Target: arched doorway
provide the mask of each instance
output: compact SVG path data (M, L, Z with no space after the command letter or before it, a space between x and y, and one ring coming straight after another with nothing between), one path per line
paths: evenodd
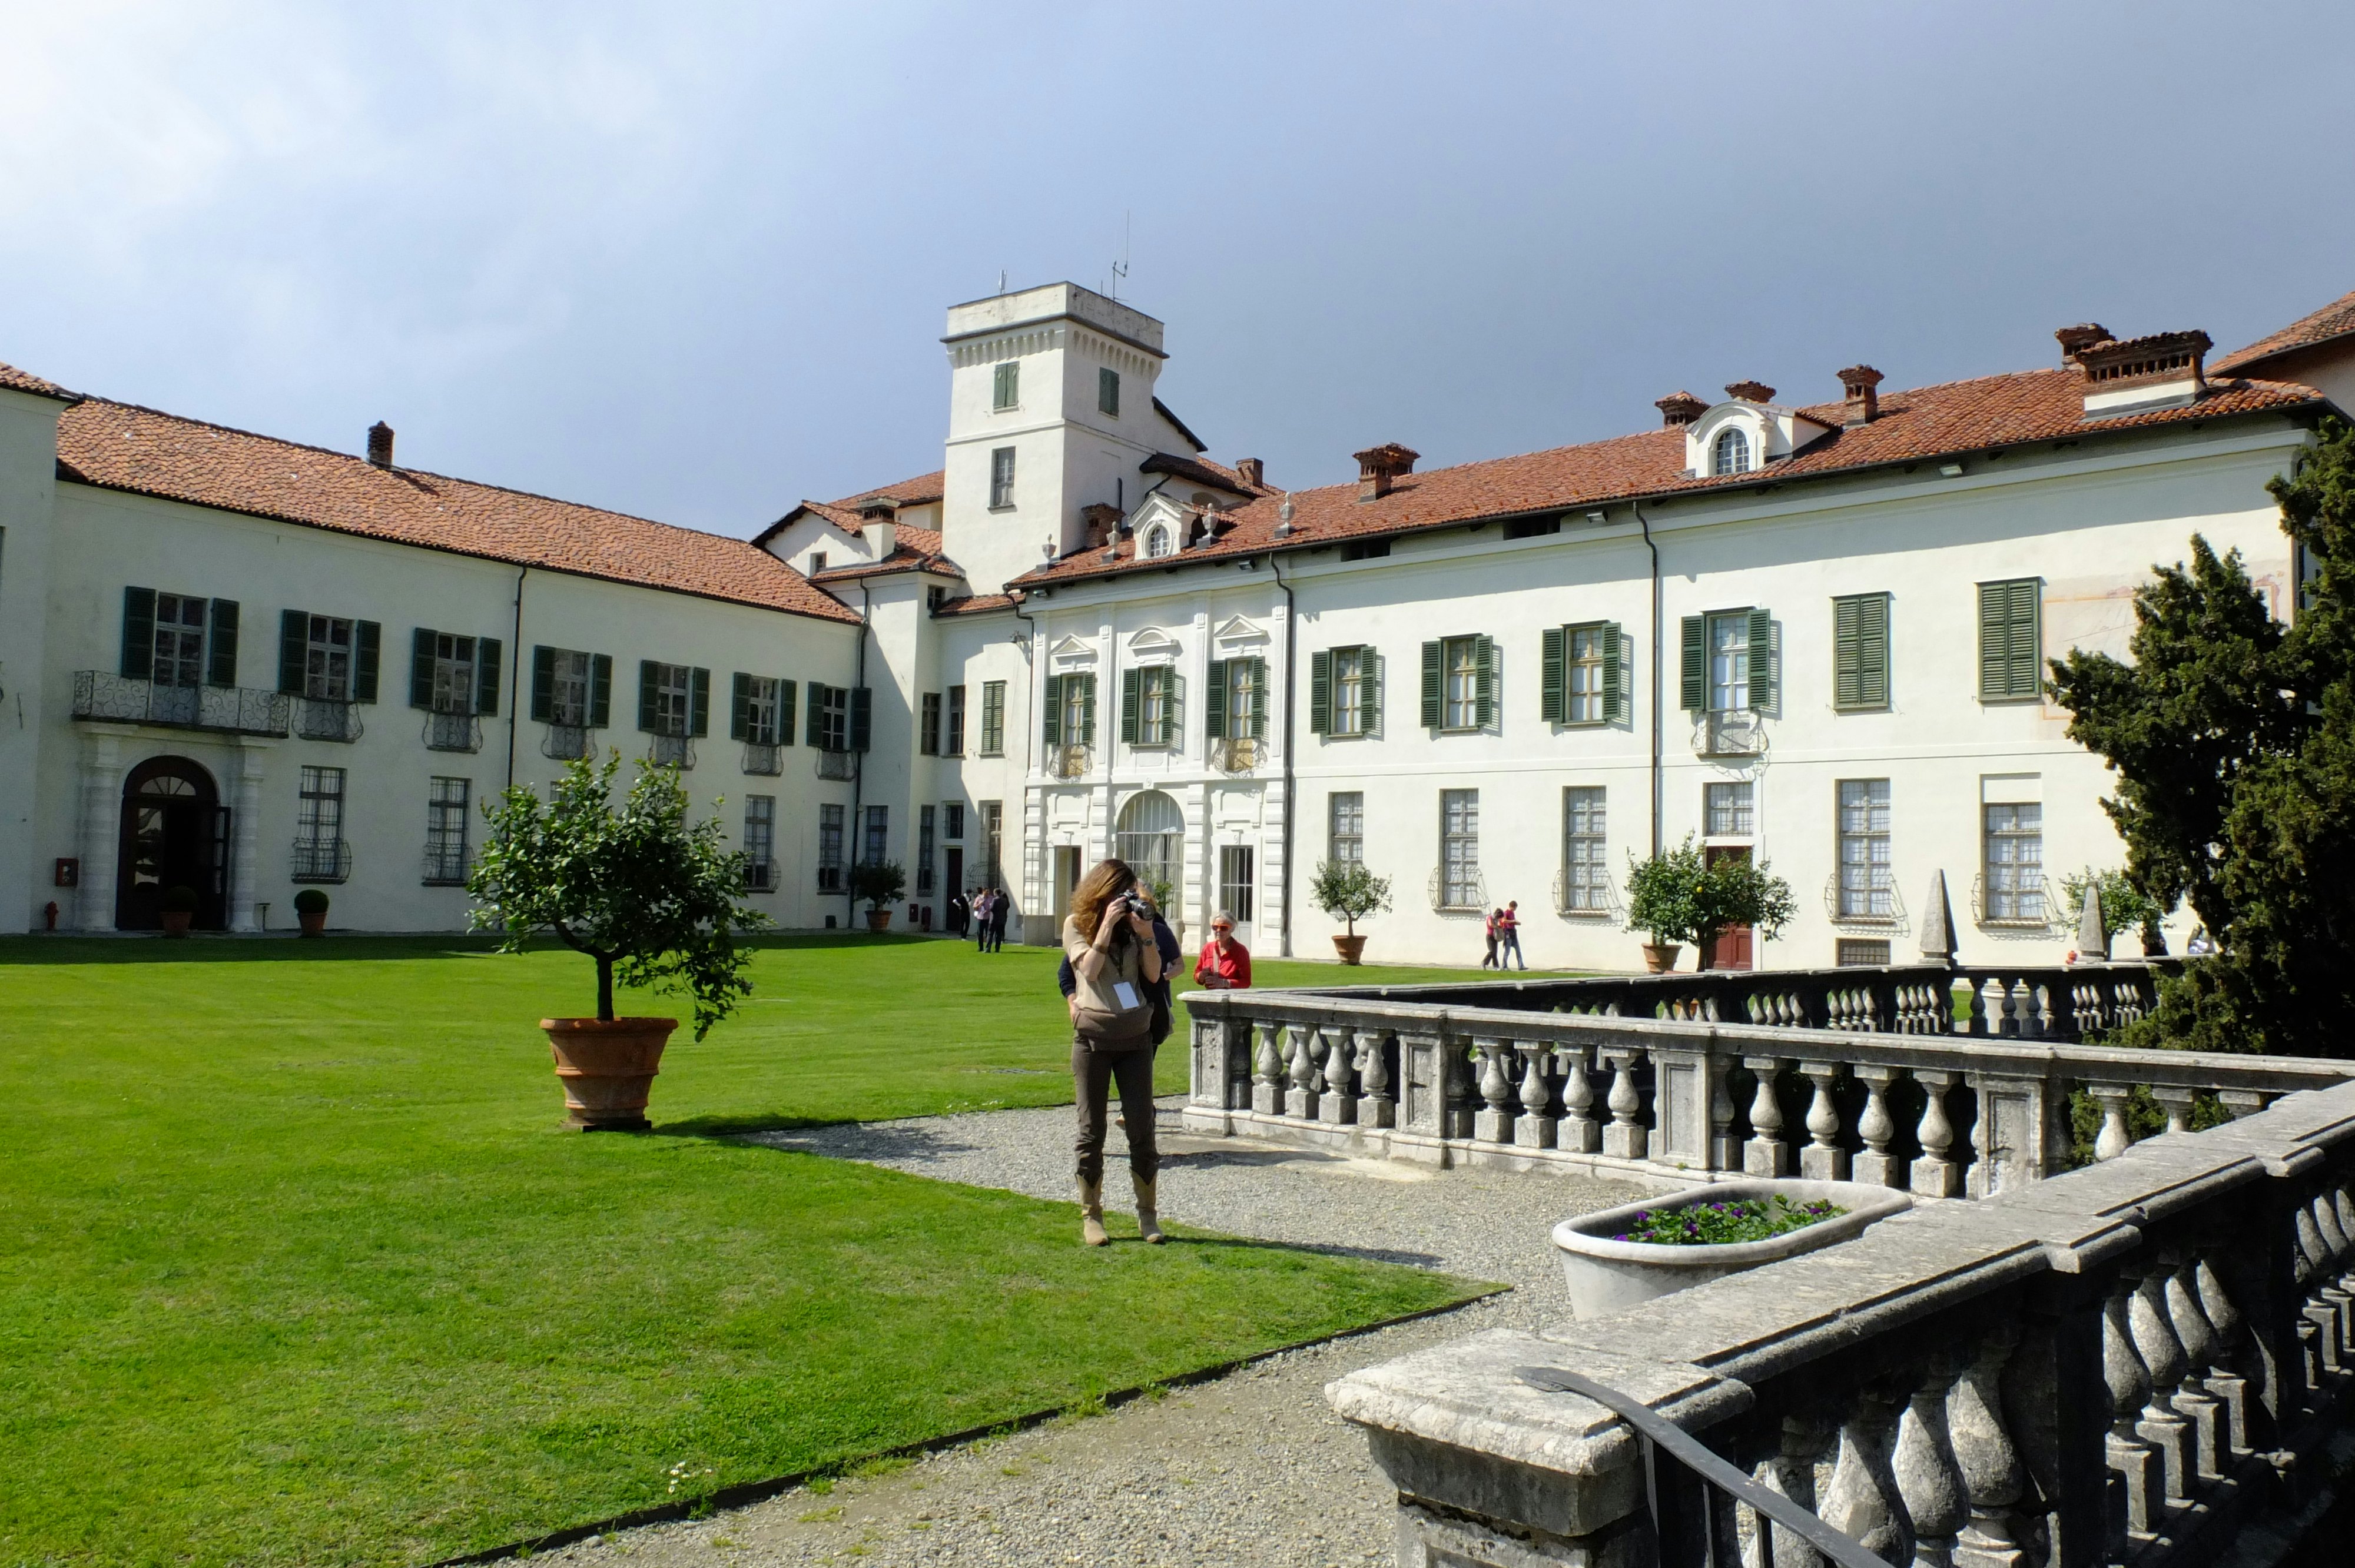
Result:
M160 929L164 891L176 885L189 886L198 895L193 926L209 930L225 928L229 831L229 810L219 805L218 789L208 771L186 758L158 757L137 765L125 779L118 862L116 926L123 930Z
M1165 885L1183 898L1179 880L1182 867L1184 823L1182 810L1172 797L1156 790L1147 790L1134 797L1123 806L1116 823L1115 854L1129 864L1146 885ZM1165 908L1164 915L1176 926L1182 911Z

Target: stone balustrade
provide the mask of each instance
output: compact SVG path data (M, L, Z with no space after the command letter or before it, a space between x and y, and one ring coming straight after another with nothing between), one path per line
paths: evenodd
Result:
M1492 1330L1353 1373L1327 1389L1335 1410L1361 1427L1397 1491L1401 1568L1688 1567L1718 1542L1738 1542L1746 1568L1816 1568L1825 1554L1637 1439L1607 1405L1547 1383L1566 1370L1669 1422L1763 1487L1797 1503L1885 1563L1925 1568L2030 1568L2330 1560L2350 1484L2339 1455L2355 1405L2355 1083L2298 1093L2225 1127L2153 1137L2100 1163L1972 1202L1923 1204L1838 1245L1543 1333Z
M2110 1027L2148 1006L2149 971L2141 966L2088 966L2082 970L1883 969L1509 984L1189 993L1193 1077L1184 1120L1189 1129L1434 1163L1565 1169L1678 1182L1775 1175L1873 1181L1931 1197L1983 1196L2066 1169L2076 1151L2069 1097L2082 1088L2102 1113L2091 1153L2106 1160L2129 1147L2138 1096L2174 1129L2257 1111L2281 1095L2355 1078L2355 1062L2107 1049L2078 1038L2095 1016Z

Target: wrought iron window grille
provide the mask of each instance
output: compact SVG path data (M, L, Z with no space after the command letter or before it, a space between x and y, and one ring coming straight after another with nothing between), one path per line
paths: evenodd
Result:
M122 677L106 671L76 672L72 715L77 719L282 737L290 735L292 699L284 694L241 687L176 686Z
M290 880L299 883L339 884L347 880L351 871L352 856L349 842L342 839L304 839L293 842Z
M822 779L837 781L847 781L855 776L855 753L839 750L820 750L816 755L815 766L817 777Z
M741 770L747 775L775 776L782 774L782 747L774 744L749 742L742 747Z
M1703 757L1747 757L1764 755L1768 748L1768 734L1760 715L1747 709L1710 712L1695 723L1692 738L1695 754Z
M344 743L357 742L365 731L356 703L342 700L305 697L294 702L294 732L303 738Z
M448 847L428 844L421 856L422 883L430 886L464 886L467 877L467 858L464 844Z
M481 749L483 740L480 722L472 712L434 712L426 714L423 728L423 743L429 750L474 753Z
M695 752L690 740L685 736L658 734L650 737L649 758L655 765L677 767L683 770L692 769L695 765Z
M590 733L585 726L552 722L547 727L541 748L543 755L554 760L577 760L591 754Z
M1433 868L1427 882L1427 895L1433 912L1446 914L1484 913L1489 906L1484 875L1476 868L1457 877L1452 888L1444 865ZM1448 902L1448 895L1452 891L1459 901Z
M776 891L778 885L778 866L773 859L747 860L744 865L743 885L747 892L768 893Z

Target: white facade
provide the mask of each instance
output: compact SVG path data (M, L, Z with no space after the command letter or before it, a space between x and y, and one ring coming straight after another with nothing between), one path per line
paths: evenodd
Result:
M1686 837L1769 862L1797 895L1798 916L1780 938L1715 957L1781 968L1914 957L1934 876L1943 875L1966 957L2049 963L2074 944L2045 878L2121 863L2102 764L2066 738L2067 715L1986 662L1994 636L2021 670L2079 647L2125 653L2135 588L2198 534L2242 554L2286 616L2296 570L2264 483L2293 463L2324 401L2302 387L2169 387L2164 417L2101 418L2159 406L2112 382L2051 407L2060 371L1891 395L1877 417L1780 405L1750 383L1652 436L1424 476L1376 448L1362 483L1277 499L1250 465L1215 466L1152 393L1166 354L1160 323L1067 283L953 308L943 473L890 491L797 508L760 541L856 614L835 620L391 542L56 479L58 399L0 390L0 679L12 726L0 745L0 897L37 929L54 897L63 928L112 929L125 779L158 755L199 764L229 812L228 926L288 925L304 768L342 768L352 872L333 892L338 927L442 929L464 924L464 893L419 874L433 779L465 778L474 801L555 771L527 706L534 646L594 651L613 659L613 714L597 741L644 753L628 708L640 659L709 670L712 715L687 785L741 833L748 794L774 800L775 890L757 895L784 926L818 926L853 907L817 867L825 823L839 828L837 863L875 850L906 866L915 917L934 924L956 892L998 878L1014 895L1024 938L1050 942L1072 878L1115 852L1167 876L1189 941L1227 908L1255 951L1319 958L1340 927L1306 894L1316 863L1351 853L1391 880L1394 908L1361 925L1377 960L1476 962L1484 910L1517 900L1532 965L1624 969L1637 961L1622 893L1630 860ZM381 687L356 742L174 730L75 715L77 673L115 670L127 585L242 604L239 684L272 689L281 608L368 619L383 626ZM867 692L868 748L846 756L790 737L778 775L744 772L754 754L727 738L729 683L737 671ZM411 627L501 640L506 687L474 753L433 751L406 695ZM1977 399L1969 435L1910 434L1943 399ZM1738 482L1710 482L1725 431L1743 433ZM1594 482L1588 453L1625 449L1642 462ZM59 860L79 863L80 887L51 886Z

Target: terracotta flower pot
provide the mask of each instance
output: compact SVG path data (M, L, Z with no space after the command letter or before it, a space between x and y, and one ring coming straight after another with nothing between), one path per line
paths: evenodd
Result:
M868 928L873 933L880 934L889 931L892 912L887 908L871 908L867 915Z
M306 938L323 938L325 927L326 910L315 911L297 911L301 937Z
M587 1130L642 1130L650 1127L645 1113L652 1080L657 1074L663 1051L678 1021L671 1018L620 1018L609 1022L590 1018L540 1020L550 1044L556 1073L564 1090L570 1123Z
M1673 970L1681 950L1681 944L1663 944L1645 943L1642 947L1647 973L1664 973Z
M162 930L165 937L172 938L185 938L188 936L193 918L193 912L166 910L161 913Z
M1332 938L1338 953L1341 962L1349 966L1360 965L1366 938L1363 935L1344 935L1337 934Z

